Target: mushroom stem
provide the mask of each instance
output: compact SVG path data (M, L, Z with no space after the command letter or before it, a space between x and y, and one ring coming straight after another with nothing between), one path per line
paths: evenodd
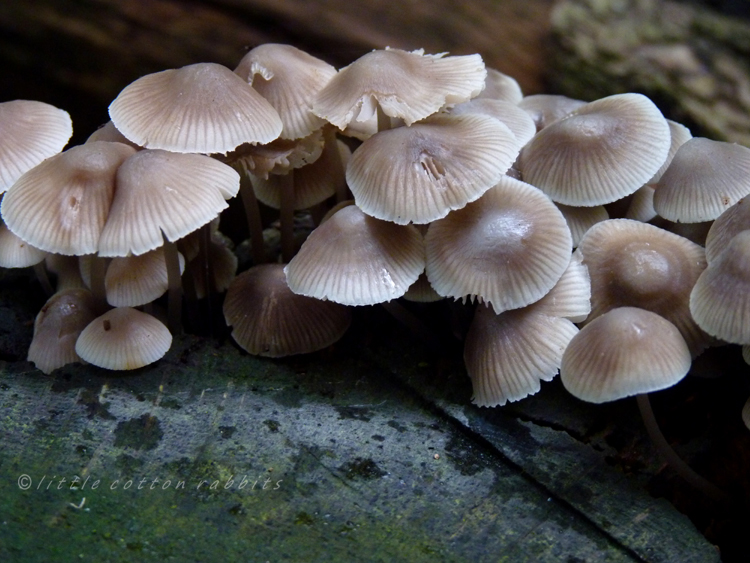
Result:
M250 237L250 244L252 257L254 264L258 265L266 262L263 240L263 229L259 206L251 181L247 173L240 170L240 194L244 207L247 220Z
M178 252L175 243L170 241L164 235L164 254L167 272L168 286L168 327L170 332L174 335L182 334L182 285Z
M683 479L712 499L718 501L729 501L727 494L698 474L679 456L669 444L660 429L650 403L648 393L637 395L637 401L645 426L652 441L663 458Z
M335 131L332 127L327 127L323 129L324 145L323 150L325 154L320 157L329 157L331 163L331 167L343 171L344 165L339 151L337 137ZM342 172L340 180L335 187L336 191L336 202L339 203L348 199L348 189L346 183L344 174Z
M106 258L94 255L91 262L90 279L90 288L95 300L95 306L97 310L97 314L101 314L109 308L106 296L105 278L107 269L110 261Z
M280 224L281 244L282 262L287 263L294 257L295 250L294 233L294 170L291 170L288 174L277 176L276 180L279 184L281 193L280 214Z
M48 297L51 297L55 292L52 286L48 276L44 261L36 264L33 267L37 279Z

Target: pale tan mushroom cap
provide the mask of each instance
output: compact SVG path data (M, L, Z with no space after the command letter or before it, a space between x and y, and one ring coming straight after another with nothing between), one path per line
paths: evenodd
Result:
M694 355L698 354L708 345L708 339L692 319L689 309L690 292L706 266L704 249L691 241L651 225L627 219L614 219L595 224L584 237L578 248L589 271L592 290L590 320L595 318L614 308L628 306L641 308L657 313L678 327Z
M214 219L227 205L225 200L235 196L239 189L239 174L227 165L207 156L196 154L182 154L156 150L143 150L134 154L121 165L117 174L117 188L110 212L99 239L99 255L104 256L126 256L130 254L139 255L163 245L163 236L174 242Z
M46 251L66 255L77 255L95 253L98 247L99 239L109 211L115 188L115 179L119 166L137 152L132 147L119 143L97 141L73 147L48 159L21 177L5 195L2 204L2 215L7 225L14 233L34 246Z
M111 310L93 320L81 333L76 343L75 350L83 360L101 368L113 370L130 370L139 368L157 361L164 356L171 346L172 337L166 326L154 317L129 307L120 307Z
M570 393L587 402L600 403L617 400L626 397L660 390L675 385L687 374L691 366L690 352L678 329L663 317L649 311L632 307L620 307L596 318L572 338L563 356L560 371L562 383Z
M506 101L484 98L474 98L474 99L458 104L449 110L449 114L456 115L474 114L485 115L496 118L506 124L516 137L519 147L525 145L536 134L536 128L533 120L529 114L514 104Z
M417 279L425 266L423 237L413 225L402 226L376 219L366 215L356 206L351 205L341 209L312 232L297 254L285 268L289 287L295 293L348 305L368 305L380 303L401 297Z
M739 201L720 215L712 224L705 239L706 256L710 265L728 247L730 242L736 235L745 230L750 229L750 199L744 198Z
M315 162L321 157L324 147L324 140L322 131L318 130L303 138L294 140L278 139L266 144L260 145L245 144L241 145L220 160L245 173L264 179L268 178L269 174L285 174L291 170L306 166Z
M487 75L485 81L485 88L475 97L479 98L501 100L514 104L518 104L523 98L523 94L520 86L516 80L510 76L491 68L487 68Z
M484 87L486 72L481 56L477 54L464 56L424 55L422 50L409 52L396 49L374 50L361 57L339 72L318 95L313 105L313 112L342 130L352 121L366 121L372 117L379 105L387 116L403 119L408 126L436 112L448 104L460 103L477 95Z
M650 184L658 182L663 174L669 166L677 151L684 143L693 138L693 137L689 129L683 125L674 121L667 119L670 130L671 139L669 152L666 160L652 178L647 182Z
M322 127L325 121L312 113L312 103L317 94L336 74L336 69L331 65L291 45L275 44L263 44L249 51L242 59L234 72L244 79L276 109L284 125L281 135L282 139L295 139L307 136L313 131Z
M95 317L96 305L92 293L85 289L69 289L63 291L59 291L49 298L36 317L34 325L34 335L28 351L27 359L35 364L38 369L47 374L58 368L67 364L82 361L75 350L76 341L80 333Z
M525 97L517 103L518 107L527 112L534 122L538 131L544 128L554 122L568 115L586 104L585 101L574 99L560 95L537 94Z
M423 303L437 302L443 299L432 287L424 272L423 272L413 284L409 288L403 296L404 299L409 301Z
M503 406L508 401L518 401L540 390L540 381L551 381L558 372L565 349L578 331L577 327L569 320L542 314L527 308L504 312L496 316L490 308L479 305L466 338L464 350L464 359L468 373L472 380L473 393L472 402L481 407Z
M426 271L428 279L438 294L456 299L473 294L492 304L496 312L523 307L541 299L558 281L570 262L572 243L570 232L562 215L548 197L532 186L504 175L500 182L480 199L430 225L425 240L427 259Z
M141 147L185 153L227 153L243 143L268 143L279 136L283 126L278 114L272 106L240 77L227 68L214 63L199 63L180 68L167 70L143 76L125 88L110 105L109 112L113 124L127 138Z
M4 193L22 175L46 159L61 151L72 135L72 124L69 114L63 110L42 102L27 100L16 100L0 103L0 193Z
M624 218L645 222L653 220L657 215L653 205L653 199L655 190L653 185L647 184L637 190L633 195Z
M22 268L32 266L44 261L48 253L34 247L20 238L9 230L6 225L0 223L0 267L9 268Z
M690 296L690 310L697 324L710 335L731 343L742 344L750 344L750 229L741 232L732 239L728 246L703 272L697 280Z
M690 223L704 222L715 219L731 206L750 193L750 149L739 145L697 137L689 140L679 147L670 164L657 184L654 196L654 208L659 215L671 221Z
M120 257L113 258L106 271L105 280L106 299L109 304L116 307L124 306L135 307L149 303L157 299L168 290L168 278L163 246L138 256ZM178 258L181 275L185 268L185 261L183 256L178 253Z
M586 266L583 262L582 254L577 250L572 256L567 268L559 280L547 294L538 301L527 307L535 312L551 316L566 318L571 321L577 323L583 322L591 312L591 280Z
M669 126L661 113L649 99L639 94L618 94L590 102L541 130L521 151L518 165L524 180L541 189L557 202L574 206L594 206L613 202L634 192L650 179L666 160L670 146Z
M87 138L86 143L98 141L116 142L126 144L137 150L143 148L128 139L116 128L111 120L101 126Z
M452 209L459 209L478 198L501 179L516 158L519 148L516 138L506 125L494 118L477 115L440 115L408 127L401 127L380 132L370 138L354 151L347 167L346 178L358 206L366 213L374 217L400 224L415 223L427 223L446 216Z
M295 294L288 290L282 264L263 264L252 268L238 275L229 287L224 303L224 313L227 324L233 327L232 337L244 349L252 354L271 357L277 357L314 352L331 345L341 338L351 323L351 313L345 306Z
M582 207L576 207L560 204L555 204L565 219L570 229L574 248L578 246L583 237L589 229L596 224L609 219L608 212L604 206Z

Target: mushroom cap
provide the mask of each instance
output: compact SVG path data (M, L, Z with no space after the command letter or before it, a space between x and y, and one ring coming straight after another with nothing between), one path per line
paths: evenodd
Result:
M648 184L652 184L658 182L663 174L671 163L677 151L684 143L693 138L689 129L683 125L674 121L667 119L670 130L671 139L669 152L666 160L652 178L648 182Z
M519 146L515 137L506 125L494 118L477 115L439 115L408 127L401 127L379 132L368 139L354 151L347 167L346 178L358 206L366 213L374 217L400 224L415 223L427 223L446 216L450 210L459 209L478 198L500 180L516 158Z
M479 305L465 340L464 359L468 373L472 380L473 393L472 402L481 407L503 406L508 401L517 401L540 390L540 381L551 381L557 373L566 347L578 331L577 327L569 320L539 313L529 307L495 314L490 308Z
M534 122L537 131L566 116L586 104L585 101L574 99L560 95L537 94L526 96L518 102L518 107L522 109L528 113Z
M181 154L158 150L142 150L127 159L118 169L116 183L117 187L107 220L99 239L99 256L126 256L132 254L139 255L163 245L163 237L174 242L213 220L224 209L228 207L225 200L235 196L239 189L239 174L230 167L210 157L198 154Z
M276 110L244 80L227 68L215 63L197 63L177 69L171 69L143 76L124 88L109 107L109 115L116 128L128 139L142 147L185 153L227 153L243 143L268 143L280 135L283 125Z
M139 368L152 363L163 357L171 346L172 337L165 325L152 316L129 307L119 307L110 310L90 322L81 333L76 343L75 350L83 360L101 368L113 370L130 370Z
M28 351L27 359L35 364L38 369L47 374L67 364L82 361L74 349L80 332L96 317L96 304L92 294L87 289L67 289L56 293L49 298L36 317L34 325L34 335Z
M709 264L716 260L719 255L726 250L730 242L736 235L745 230L750 229L750 198L745 198L740 200L724 212L712 223L705 240L706 257Z
M576 207L560 204L555 204L565 219L571 232L574 248L579 245L581 240L588 230L596 224L609 219L608 212L604 206L582 207Z
M578 247L591 278L591 313L588 319L593 319L614 308L626 306L637 307L657 313L678 327L694 355L699 353L708 345L708 340L692 319L689 308L689 298L691 290L706 266L705 255L703 248L684 238L648 224L626 219L612 219L597 224L588 231Z
M118 257L112 259L106 271L105 280L106 299L109 304L116 307L126 306L135 307L149 303L157 299L168 290L168 281L167 268L163 246L138 256ZM178 253L180 273L185 270L185 261L182 255Z
M312 113L311 107L316 95L336 74L336 69L331 65L291 45L267 43L251 49L242 59L234 72L244 79L276 109L284 126L280 136L284 139L295 139L304 137L323 126L325 121Z
M538 301L530 305L529 308L546 315L565 318L576 323L583 322L591 312L591 280L586 266L583 262L583 256L579 250L572 254L569 264L562 276L549 292Z
M486 98L475 98L456 105L447 112L453 115L478 114L491 116L506 124L517 139L519 148L524 145L536 134L536 128L534 122L529 114L511 102Z
M5 224L0 224L0 267L7 268L22 268L36 265L45 260L48 254L47 252L36 248L20 238L7 228Z
M620 307L609 311L593 320L571 339L563 355L560 373L563 384L570 393L587 402L600 403L671 387L682 379L689 371L691 364L690 352L677 327L656 313L633 307Z
M22 176L4 196L2 204L2 216L9 228L17 235L39 249L63 255L82 255L96 252L102 230L105 224L115 189L115 179L119 166L137 152L131 147L120 143L97 141L73 147L46 160Z
M655 190L653 185L649 184L645 184L633 194L624 218L645 222L650 221L657 217L653 204L653 199Z
M690 223L704 222L715 219L738 201L750 193L750 149L736 144L696 137L687 141L679 147L670 164L656 185L654 196L654 208L659 215L671 221Z
M710 335L731 343L742 344L750 344L750 230L745 230L736 235L730 242L725 251L709 264L697 280L690 295L690 312L699 326Z
M128 139L115 127L113 122L111 120L102 125L87 138L86 143L98 141L116 142L128 145L137 150L143 148Z
M232 337L241 347L251 354L272 357L277 357L314 352L329 346L341 338L351 323L351 314L349 309L339 304L294 294L287 286L283 264L264 264L253 267L237 276L230 285L224 302L223 309L227 325L233 326Z
M405 300L414 302L425 303L436 302L445 299L433 289L428 280L424 271L413 284L409 288L403 296Z
M425 240L427 258L426 273L431 284L438 294L457 299L469 295L475 295L492 304L496 312L523 307L541 299L558 281L570 262L572 243L570 232L563 216L547 196L532 186L504 175L499 183L478 200L430 225Z
M48 158L61 151L72 135L72 122L68 113L44 102L28 100L15 100L0 103L0 194L5 192L26 172Z
M520 86L516 80L510 76L491 68L486 68L487 74L485 81L485 87L475 98L493 99L505 101L514 104L518 104L523 98L523 94Z
M408 126L436 112L448 104L460 103L477 95L484 87L486 72L481 56L477 54L464 56L425 55L423 50L409 52L397 49L371 51L340 70L319 93L313 105L313 113L335 125L342 131L352 121L366 121L375 114L378 104L387 116L403 119Z
M425 268L424 245L422 236L413 225L398 225L367 216L354 204L340 209L311 233L297 254L285 268L289 287L295 293L348 305L368 305L385 302L403 296Z
M670 146L670 133L668 124L658 108L644 95L628 93L609 96L587 104L542 129L521 151L518 164L524 180L539 188L557 202L575 206L594 206L613 202L634 192L655 175L666 159Z

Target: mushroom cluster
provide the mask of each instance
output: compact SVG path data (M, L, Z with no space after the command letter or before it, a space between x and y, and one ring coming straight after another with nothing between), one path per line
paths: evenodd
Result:
M750 348L750 212L744 199L750 192L750 148L693 137L686 127L666 119L652 101L640 94L624 93L589 102L556 96L524 96L514 79L485 66L480 55L452 56L387 48L370 52L340 70L290 45L264 44L249 51L233 71L218 64L200 63L147 75L126 87L109 106L111 120L82 144L61 152L72 131L66 113L36 101L0 103L0 187L3 191L0 259L5 267L37 266L40 277L53 272L58 290L39 313L29 359L47 373L71 361L87 361L109 369L132 369L159 359L180 327L183 302L227 292L222 311L237 343L251 354L277 356L312 352L336 342L350 324L350 307L387 303L400 298L433 302L448 299L476 302L476 312L465 339L465 361L477 406L499 406L531 395L558 373L571 393L587 401L608 401L673 385L687 373L693 359L708 347L729 342ZM219 232L219 217L238 193L246 214L253 265L239 276L231 242ZM270 256L262 243L267 210L277 208L282 252ZM304 242L293 228L302 209L316 226ZM8 142L26 122L35 133L24 146ZM157 318L162 298L168 303L167 330Z

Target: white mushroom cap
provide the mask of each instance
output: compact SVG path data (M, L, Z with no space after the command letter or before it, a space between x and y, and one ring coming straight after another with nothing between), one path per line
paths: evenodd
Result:
M75 350L83 360L101 368L113 370L130 370L139 368L152 363L163 357L171 346L172 337L165 325L155 318L130 307L120 307L110 310L92 321L81 333L76 343Z
M688 347L677 328L664 318L652 312L632 307L621 307L609 311L590 322L571 340L563 356L560 370L561 380L568 391L578 398L588 402L599 403L611 401L630 396L660 390L674 385L688 373L691 365L691 356Z

